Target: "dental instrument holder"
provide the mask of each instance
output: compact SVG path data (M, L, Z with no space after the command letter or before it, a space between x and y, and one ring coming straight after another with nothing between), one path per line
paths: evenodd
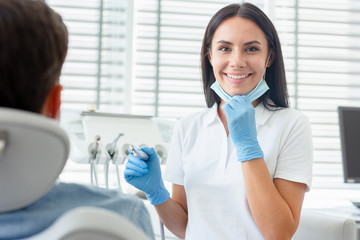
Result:
M101 135L101 142L98 143L102 151L97 151L96 157L91 153L92 151L87 149L84 155L79 154L71 160L75 162L84 164L90 163L93 171L92 178L99 176L103 179L101 170L98 165L104 165L104 169L105 181L98 182L105 187L122 187L122 190L130 192L135 190L120 181L121 169L119 165L123 165L129 153L129 149L130 143L140 147L147 146L154 147L159 157L161 165L166 162L168 144L169 146L173 129L177 119L163 118L157 118L149 116L92 112L82 112L81 119L84 145L89 149L89 145L94 149L94 139L97 135ZM111 163L115 164L116 172L112 181L113 173ZM79 134L73 134L72 137L80 141ZM120 133L124 135L120 137L114 134ZM89 155L92 156L93 161L89 161ZM97 169L97 174L93 172ZM109 180L106 176L109 175ZM77 146L81 146L79 143Z
M101 154L100 141L101 137L98 135L96 135L93 143L90 144L88 148L89 156L89 162L91 166L90 176L91 178L91 184L94 184L94 180L96 185L98 186L98 181L97 177L96 164L98 161Z
M121 133L113 140L113 142L106 145L105 149L103 149L103 151L106 156L106 160L104 164L104 173L105 187L109 189L109 165L110 161L114 163L116 168L117 180L118 184L118 188L122 191L119 172L118 165L116 162L116 160L118 156L118 152L119 152L116 146L117 143L121 136L125 136L123 135L125 134ZM102 143L101 142L101 137L97 134L94 139L94 142L90 144L88 148L89 158L89 162L91 166L90 176L91 180L91 184L98 186L99 186L97 175L97 171L96 166L99 162L100 157L102 152L101 148L104 148Z
M110 160L115 164L123 164L123 163L125 159L120 160L120 162L117 162L117 160L119 156L119 151L117 147L117 143L120 138L120 137L124 136L124 133L119 133L119 135L114 139L112 143L108 143L106 146L106 150L108 153L110 157Z
M91 160L95 160L95 159L99 158L101 151L99 144L99 142L101 138L98 134L97 136L95 136L94 142L90 144L88 149L89 151L90 158Z
M87 146L92 143L95 136L101 133L101 141L104 143L109 143L101 152L101 154L95 164L101 165L106 164L108 152L110 156L113 154L112 160L114 164L122 165L126 159L128 153L128 147L131 143L137 145L138 147L147 146L151 147L155 146L155 151L159 150L159 155L161 159L161 164L166 163L167 149L171 139L172 131L176 121L176 119L156 118L149 116L122 114L101 113L93 112L82 112L81 117L85 141ZM116 143L117 149L112 148L110 143L113 143L114 133L121 133L125 134L117 144ZM78 155L79 157L71 159L78 163L88 163L87 159ZM117 154L112 152L112 149L118 151Z
M119 171L118 164L123 164L123 163L125 159L119 161L122 161L118 163L117 164L117 160L119 155L119 151L117 147L117 143L121 136L125 136L124 135L123 133L119 133L119 134L113 141L113 142L106 145L106 150L108 154L109 157L104 166L105 174L105 184L108 189L109 187L108 181L109 177L109 163L110 161L115 165L117 178L118 184L119 189L122 191L122 187L121 187Z

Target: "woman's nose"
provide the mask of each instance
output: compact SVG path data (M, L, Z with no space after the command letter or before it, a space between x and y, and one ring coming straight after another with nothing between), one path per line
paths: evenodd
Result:
M244 55L245 54L240 51L233 51L232 55L231 53L230 65L231 67L236 68L242 68L246 66L246 59Z

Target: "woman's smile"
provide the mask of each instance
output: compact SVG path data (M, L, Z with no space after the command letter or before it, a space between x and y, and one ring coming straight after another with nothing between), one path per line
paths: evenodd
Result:
M246 74L242 73L243 74L235 73L224 73L224 75L228 81L229 80L232 83L237 84L241 83L247 80L248 80L251 75L250 73Z

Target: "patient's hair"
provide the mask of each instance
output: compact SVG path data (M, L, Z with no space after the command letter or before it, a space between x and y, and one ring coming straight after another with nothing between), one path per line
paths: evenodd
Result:
M62 20L61 16L54 11L46 4L44 0L0 0L0 106L25 110L40 113L47 95L52 88L59 80L62 67L67 53L68 43L68 31Z

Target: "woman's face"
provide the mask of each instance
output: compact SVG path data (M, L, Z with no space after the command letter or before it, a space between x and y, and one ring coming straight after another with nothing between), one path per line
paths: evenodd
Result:
M216 79L222 88L230 95L242 95L247 93L254 89L263 76L268 58L269 54L267 41L264 33L253 21L239 17L232 17L221 23L215 32L211 44L209 58Z

